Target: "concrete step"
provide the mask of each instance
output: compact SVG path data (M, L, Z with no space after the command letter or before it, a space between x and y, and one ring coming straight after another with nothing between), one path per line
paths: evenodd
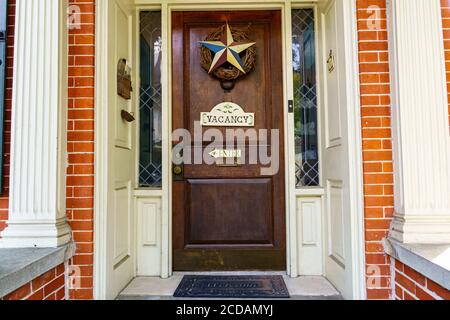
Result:
M186 300L172 297L184 275L266 275L282 275L284 279L291 296L291 300L342 300L342 296L325 277L307 277L291 278L282 273L254 272L215 272L213 273L175 273L170 279L163 279L156 277L138 277L132 281L126 289L119 295L118 300ZM237 300L235 299L227 299L230 300Z

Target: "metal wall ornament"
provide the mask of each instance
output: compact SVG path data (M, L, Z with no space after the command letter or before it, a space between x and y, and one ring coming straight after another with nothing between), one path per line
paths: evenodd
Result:
M328 72L331 73L335 70L335 60L333 50L330 50L330 52L327 60L327 64Z
M203 69L216 78L220 80L222 88L226 91L230 91L234 88L235 84L238 79L247 75L254 70L256 63L257 52L255 47L256 43L251 41L248 35L250 30L250 25L246 28L242 29L236 28L231 28L228 23L210 33L203 41L199 42L201 46L200 55L201 53L201 65Z
M136 120L135 116L133 112L129 112L125 110L121 110L121 118L126 122L131 123L135 121Z
M118 63L117 70L117 94L123 98L127 100L131 100L131 92L133 91L132 87L131 74L131 70L126 59L120 59Z

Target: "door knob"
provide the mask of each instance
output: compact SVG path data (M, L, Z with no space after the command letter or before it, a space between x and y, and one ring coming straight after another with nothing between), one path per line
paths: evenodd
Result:
M178 165L177 165L173 167L173 174L178 176L182 174L183 173L183 169L182 166Z

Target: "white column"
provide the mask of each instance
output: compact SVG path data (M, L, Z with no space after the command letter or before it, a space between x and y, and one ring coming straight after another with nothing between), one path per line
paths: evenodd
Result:
M16 0L16 23L13 92L13 101L9 216L8 225L2 236L0 247L55 247L68 243L71 239L71 231L66 221L65 206L66 135L67 83L67 2L59 0Z
M450 243L450 139L448 117L448 106L440 0L388 0L388 6L392 95L396 209L391 235L394 239L407 243Z

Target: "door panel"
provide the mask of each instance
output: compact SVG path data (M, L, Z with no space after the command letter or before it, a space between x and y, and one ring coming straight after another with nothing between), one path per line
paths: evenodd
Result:
M325 250L326 254L325 261L325 269L327 278L332 282L345 298L352 298L354 293L353 288L354 283L353 270L353 236L357 231L352 229L351 224L352 211L350 185L350 155L349 146L351 133L348 124L349 116L355 111L348 108L349 102L352 98L349 94L346 71L349 64L353 63L347 56L345 47L347 30L349 26L345 24L345 5L343 1L334 1L327 11L322 14L322 21L325 39L324 56L332 52L334 57L334 71L330 72L324 64L325 86L324 94L323 131L324 144L323 157L323 179L326 189Z
M134 163L135 144L133 130L135 130L135 125L124 121L121 116L122 109L130 112L134 112L134 94L131 100L125 100L117 94L117 65L120 59L127 59L131 67L133 58L132 41L133 29L131 28L133 19L132 12L127 11L127 0L113 0L108 2L108 25L110 31L108 57L108 169L108 190L107 239L106 245L107 259L106 263L107 273L107 298L111 299L116 297L132 279L135 275L134 254L134 211L132 198L133 188L135 184L135 167Z
M130 208L130 201L131 187L130 183L127 183L122 186L115 189L114 196L115 201L114 206L114 265L118 264L122 261L128 258L131 254L130 241L130 227L131 229L130 220L131 215Z
M342 183L328 180L327 183L328 211L329 230L328 234L329 252L329 256L336 262L345 267L344 232L344 207L343 209L344 197Z
M272 209L271 179L257 179L251 180L245 179L223 180L187 180L189 198L187 202L188 207L187 236L186 246L192 248L196 246L213 244L222 245L271 245L274 241L273 236ZM215 213L211 215L211 208L214 208ZM254 198L259 199L256 204Z
M174 271L220 270L286 270L286 253L283 124L283 114L281 16L279 11L253 11L249 12L175 12L172 17L173 77L173 129L187 129L193 137L192 150L203 151L210 142L205 140L200 145L195 139L195 122L200 120L201 112L210 112L218 103L233 102L241 106L248 113L254 113L256 121L254 129L279 130L279 163L279 171L274 175L261 175L261 165L244 163L236 167L223 167L205 164L185 164L181 182L178 178L173 184L173 223ZM230 92L224 92L218 80L213 78L201 68L199 47L198 42L204 40L208 34L227 22L232 27L242 28L250 25L250 39L256 42L257 62L255 70L243 79L237 81L235 88ZM272 136L265 140L258 135L252 137L248 128L234 128L250 134L244 145L235 143L234 148L246 151L259 145L271 146ZM219 128L223 134L228 128ZM199 128L204 133L207 128Z

